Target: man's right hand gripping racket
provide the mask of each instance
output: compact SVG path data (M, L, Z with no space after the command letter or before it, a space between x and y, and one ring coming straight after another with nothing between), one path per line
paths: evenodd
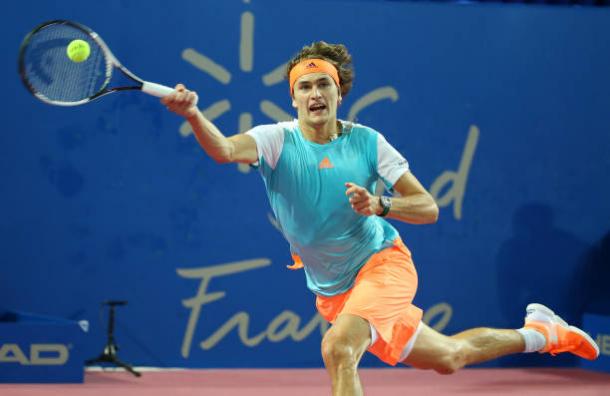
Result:
M163 97L175 91L172 88L142 80L122 65L112 53L100 36L87 27L72 21L62 20L54 20L39 25L25 37L21 45L19 56L19 73L24 84L33 95L45 103L62 106L74 106L84 104L109 93L128 90L139 90L154 96ZM116 68L134 83L124 86L110 86L112 74ZM77 40L81 40L87 43L76 42L89 49L82 52L80 57L69 56L68 47Z

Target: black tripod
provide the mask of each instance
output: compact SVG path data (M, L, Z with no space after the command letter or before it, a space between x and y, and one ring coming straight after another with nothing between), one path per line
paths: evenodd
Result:
M95 363L110 363L123 368L138 377L142 374L134 370L132 366L121 361L117 356L118 347L114 340L114 329L115 307L118 306L123 306L128 303L125 301L107 301L102 304L110 307L107 335L108 335L107 343L101 355L96 358L87 360L84 364L91 365Z

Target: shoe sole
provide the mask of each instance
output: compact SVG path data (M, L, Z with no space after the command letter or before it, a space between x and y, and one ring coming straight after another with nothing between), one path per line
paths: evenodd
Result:
M544 319L540 318L540 320L544 320L550 322L554 321L554 318L559 317L551 309L541 304L537 303L532 303L526 306L526 313L527 313L526 317L532 315L537 318L543 315ZM562 320L559 321L565 325L566 328L569 325Z
M571 326L560 317L554 313L551 309L541 304L537 303L533 303L526 306L526 311L528 314L536 311L552 318L569 329L569 330L578 334L586 340L589 344L593 346L596 352L596 358L598 357L600 352L597 344L587 333L580 329L574 326Z
M535 311L541 312L548 316L552 317L556 316L554 312L549 308L541 304L537 303L532 303L528 305L527 304L526 311L528 313Z

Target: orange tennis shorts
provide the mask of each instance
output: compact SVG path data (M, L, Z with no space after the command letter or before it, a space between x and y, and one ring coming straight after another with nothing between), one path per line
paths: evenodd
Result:
M368 350L383 361L391 365L396 365L401 353L416 330L422 318L423 311L412 304L417 288L418 280L416 271L411 258L411 254L400 238L394 240L394 245L374 254L360 270L351 289L344 293L329 297L317 296L316 305L318 312L328 321L333 323L340 314L351 314L364 318L375 328L378 334L378 339Z

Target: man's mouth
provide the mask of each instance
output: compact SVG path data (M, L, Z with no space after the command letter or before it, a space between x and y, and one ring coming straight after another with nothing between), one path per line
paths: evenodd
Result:
M314 112L321 111L327 108L326 107L324 104L314 104L309 107L310 112Z

